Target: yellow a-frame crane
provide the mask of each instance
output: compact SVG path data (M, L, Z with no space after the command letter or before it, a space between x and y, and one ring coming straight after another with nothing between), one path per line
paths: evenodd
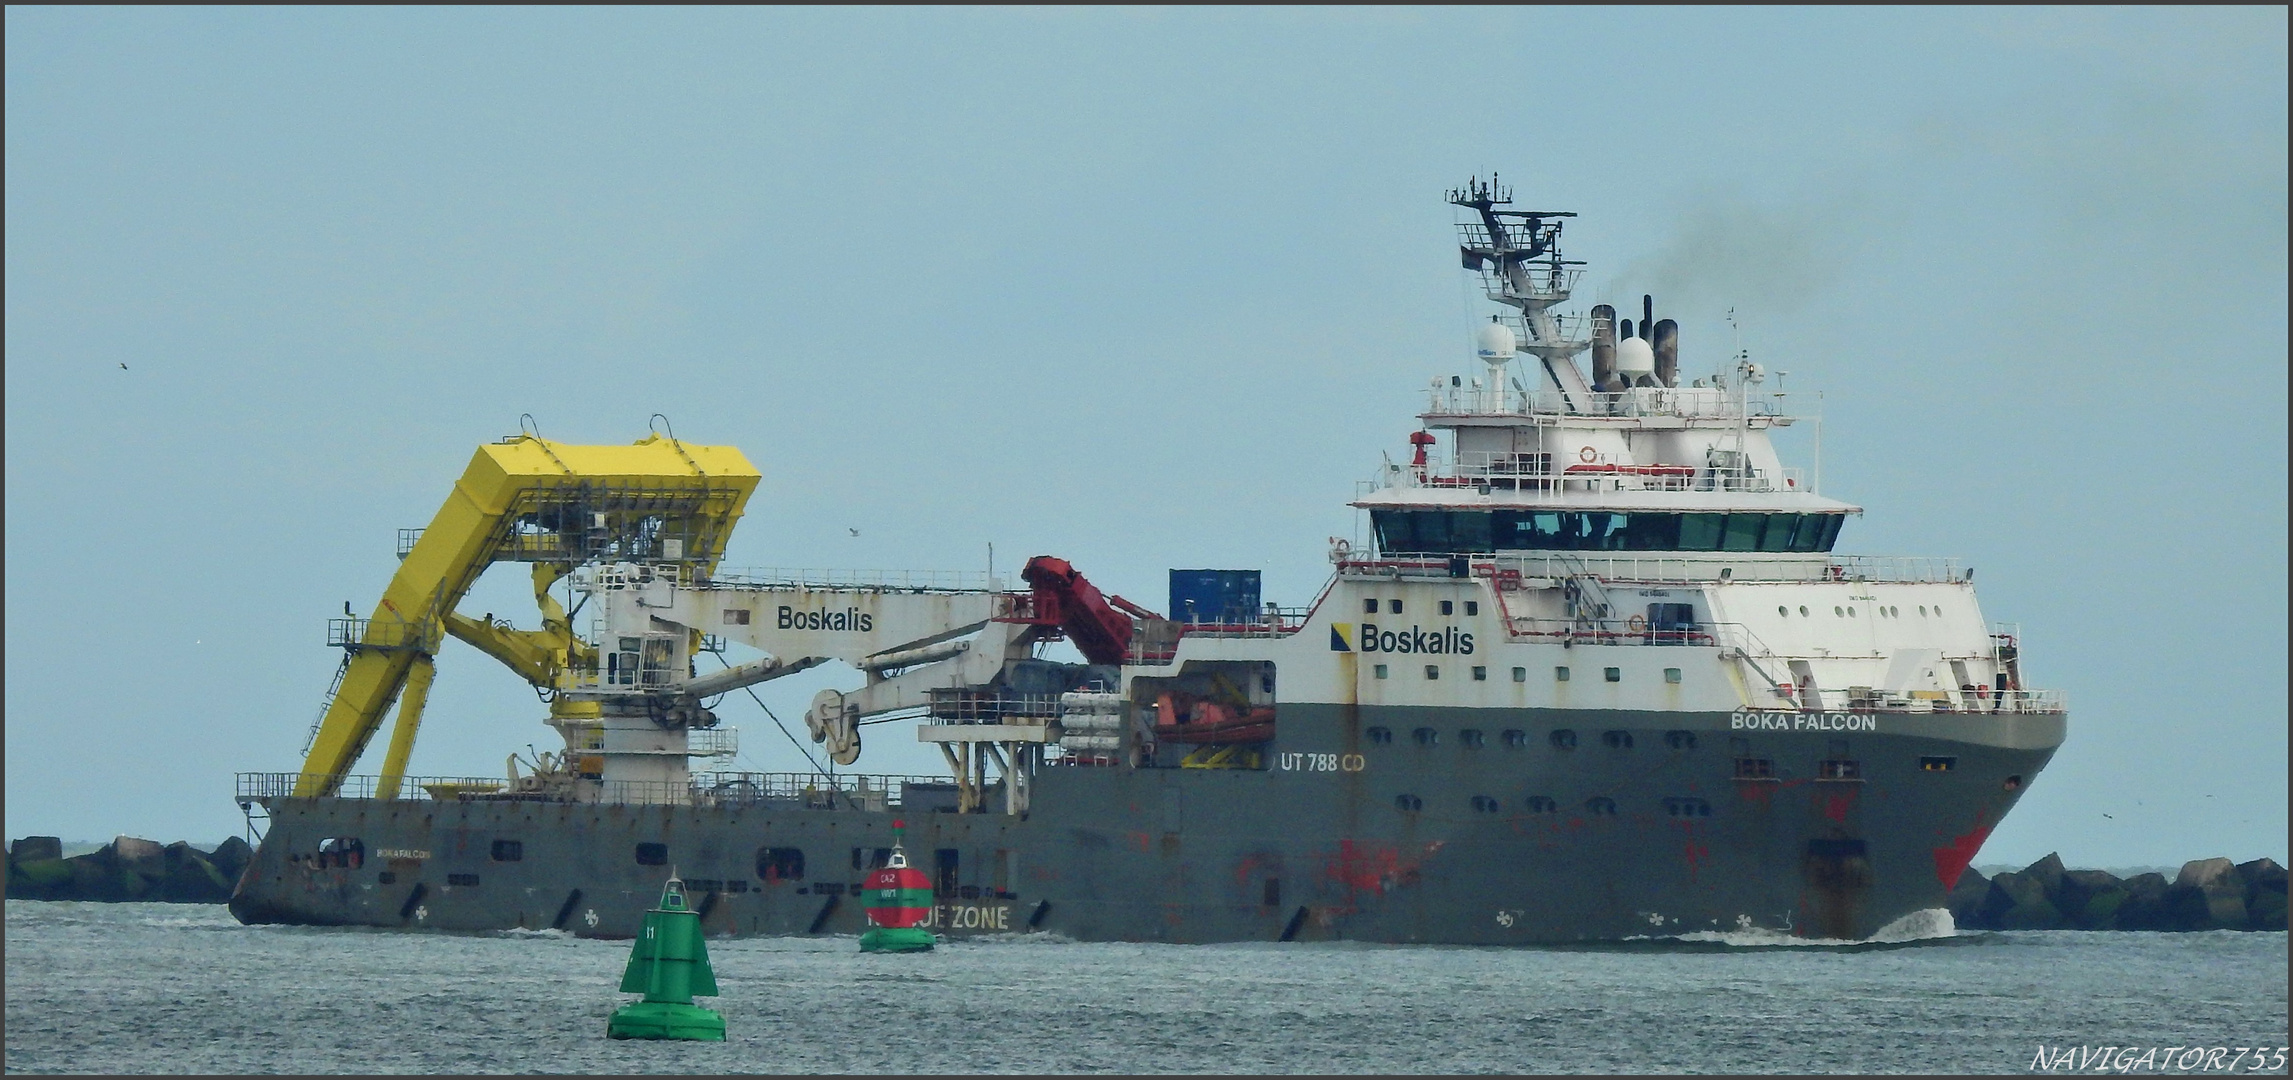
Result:
M712 571L760 476L736 447L686 444L657 433L628 446L576 446L525 434L480 447L444 505L412 544L370 619L336 619L329 638L347 650L332 698L318 724L294 792L299 798L337 794L346 773L361 757L394 700L399 704L377 796L396 798L434 672L434 655L446 631L497 658L537 686L554 689L569 671L596 659L572 632L568 616L547 591L580 562L620 558L683 563L703 575ZM531 562L544 627L526 632L453 612L455 606L489 564L506 561Z

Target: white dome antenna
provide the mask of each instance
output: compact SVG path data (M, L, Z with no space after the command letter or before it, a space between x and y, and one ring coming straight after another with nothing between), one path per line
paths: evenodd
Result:
M1494 316L1491 321L1481 326L1476 334L1476 354L1489 368L1488 377L1482 384L1483 408L1490 412L1505 412L1504 370L1516 356L1517 338L1511 328Z
M1655 369L1655 355L1653 347L1648 340L1638 337L1629 337L1617 342L1615 357L1615 373L1621 383L1626 387L1642 385L1641 379L1646 378L1653 380Z

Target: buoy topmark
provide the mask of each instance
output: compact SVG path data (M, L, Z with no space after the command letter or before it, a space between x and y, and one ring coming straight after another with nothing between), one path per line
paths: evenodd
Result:
M870 928L861 937L860 946L863 952L901 952L930 950L936 944L935 936L922 925L932 914L933 898L929 877L906 862L902 840L905 822L894 820L894 844L885 867L872 871L864 885L863 906Z
M686 906L681 880L672 872L658 906L646 913L620 987L620 992L644 994L643 1000L620 1007L609 1019L608 1036L617 1039L670 1039L724 1041L726 1029L722 1014L692 1005L694 995L717 996L719 992L707 956L699 916Z

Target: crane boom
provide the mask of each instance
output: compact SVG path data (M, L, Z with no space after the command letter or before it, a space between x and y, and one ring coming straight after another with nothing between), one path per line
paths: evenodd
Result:
M345 620L339 643L350 650L348 664L307 756L294 793L301 798L333 794L368 746L392 703L405 694L383 771L387 785L403 774L427 685L426 671L438 648L447 616L487 566L500 561L575 563L613 557L663 560L712 569L760 476L737 448L687 444L655 434L628 446L579 446L522 435L478 448L460 481L407 554L370 618ZM477 630L476 623L461 619L460 631ZM512 664L530 678L528 664Z

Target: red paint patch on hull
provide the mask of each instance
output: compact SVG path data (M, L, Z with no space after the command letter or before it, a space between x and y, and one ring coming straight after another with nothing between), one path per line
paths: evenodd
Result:
M1956 837L1951 844L1933 849L1937 875L1946 890L1954 887L1974 858L1991 831L1991 826L1979 825L1972 830Z
M1834 822L1844 824L1853 801L1853 795L1829 795L1824 798L1823 812L1825 817Z

